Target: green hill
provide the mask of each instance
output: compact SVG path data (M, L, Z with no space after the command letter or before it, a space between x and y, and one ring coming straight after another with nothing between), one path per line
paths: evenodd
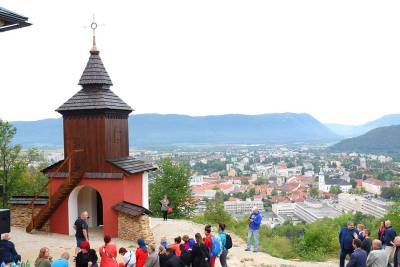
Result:
M363 135L357 137L346 139L332 146L330 150L337 152L351 152L372 153L376 153L393 154L400 155L400 125L395 125L393 126L380 127L370 131Z

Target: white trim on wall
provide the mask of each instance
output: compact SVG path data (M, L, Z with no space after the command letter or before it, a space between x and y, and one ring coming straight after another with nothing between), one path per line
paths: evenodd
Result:
M148 172L144 172L142 176L142 206L147 209L149 209L149 193L148 176Z

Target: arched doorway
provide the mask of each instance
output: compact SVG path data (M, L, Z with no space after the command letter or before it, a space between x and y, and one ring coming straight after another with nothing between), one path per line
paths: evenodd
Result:
M68 209L69 231L69 235L75 235L75 229L73 228L75 221L80 215L84 211L88 211L89 215L88 224L89 228L96 228L103 225L103 205L102 198L99 192L95 189L89 186L79 186L74 189L71 193L68 200Z

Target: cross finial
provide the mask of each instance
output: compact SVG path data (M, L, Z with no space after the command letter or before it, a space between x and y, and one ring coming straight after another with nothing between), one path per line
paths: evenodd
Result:
M91 51L98 51L96 46L95 31L96 30L98 25L97 24L95 21L95 16L93 13L93 20L90 26L93 31L93 45Z

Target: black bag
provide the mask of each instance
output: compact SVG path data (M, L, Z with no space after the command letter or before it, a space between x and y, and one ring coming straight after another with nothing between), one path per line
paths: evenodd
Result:
M226 238L225 247L227 249L231 249L233 245L232 239L230 235L228 234L226 234Z

